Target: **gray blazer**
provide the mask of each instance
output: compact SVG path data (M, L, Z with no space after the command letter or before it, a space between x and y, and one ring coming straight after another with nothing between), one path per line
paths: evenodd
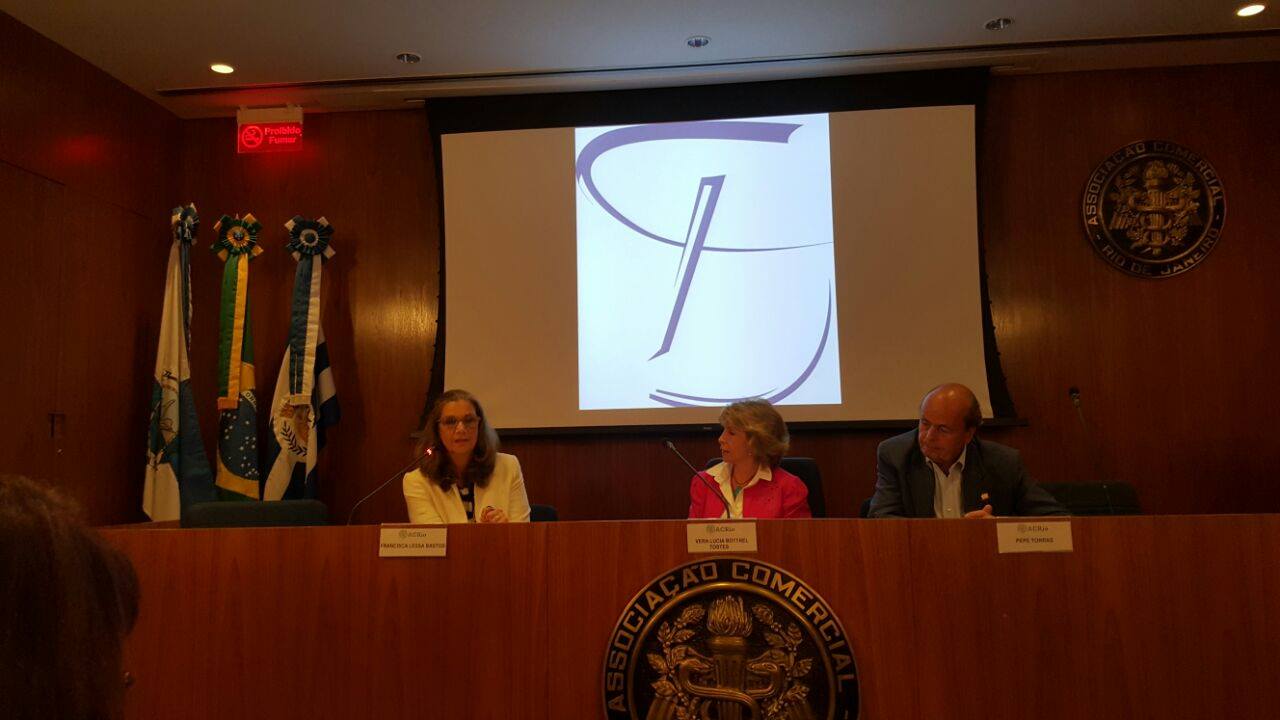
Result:
M981 509L983 505L990 504L996 516L1066 515L1067 511L1046 491L1036 485L1026 473L1017 450L1003 445L975 438L968 446L961 484L964 513ZM916 429L881 442L877 452L877 486L871 502L869 517L897 517L934 518L935 477L918 446ZM988 493L988 501L981 500L982 493Z

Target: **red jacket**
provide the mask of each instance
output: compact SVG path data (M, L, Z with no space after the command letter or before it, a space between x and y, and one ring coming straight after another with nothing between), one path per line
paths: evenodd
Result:
M764 519L779 518L808 518L812 516L807 500L808 489L798 477L776 466L771 469L772 477L769 481L762 480L743 491L743 517ZM725 509L713 488L719 489L715 477L705 471L700 474L707 480L706 484L696 476L691 478L689 519L714 519L723 516Z

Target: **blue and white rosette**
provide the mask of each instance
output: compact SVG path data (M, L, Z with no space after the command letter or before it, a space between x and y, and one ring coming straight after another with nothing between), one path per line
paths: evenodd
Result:
M320 305L323 262L336 253L330 244L333 228L323 216L315 220L296 216L284 225L291 235L287 247L298 264L296 269L289 338L290 361L288 403L296 407L310 406L312 399L316 350L320 340Z

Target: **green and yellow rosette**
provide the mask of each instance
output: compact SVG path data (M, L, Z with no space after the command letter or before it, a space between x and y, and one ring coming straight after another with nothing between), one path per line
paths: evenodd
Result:
M221 499L259 499L259 480L257 440L257 404L248 291L250 261L262 252L256 241L261 226L251 213L240 217L223 216L215 226L217 238L211 249L225 262L220 310L219 372L219 395L217 403L220 412L216 485Z
M248 299L249 261L263 252L256 240L262 225L248 212L244 217L223 215L215 226L218 238L210 249L226 263L223 274L220 335L219 391L218 406L221 411L238 407L244 349L248 335L250 351L252 346L249 326Z

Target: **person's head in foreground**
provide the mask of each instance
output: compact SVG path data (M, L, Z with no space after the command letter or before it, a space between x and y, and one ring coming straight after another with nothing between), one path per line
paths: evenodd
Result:
M59 493L41 484L19 476L0 475L0 716L10 720L108 720L121 717L126 681L122 665L122 640L131 631L138 613L138 583L131 562L80 522L75 507Z

